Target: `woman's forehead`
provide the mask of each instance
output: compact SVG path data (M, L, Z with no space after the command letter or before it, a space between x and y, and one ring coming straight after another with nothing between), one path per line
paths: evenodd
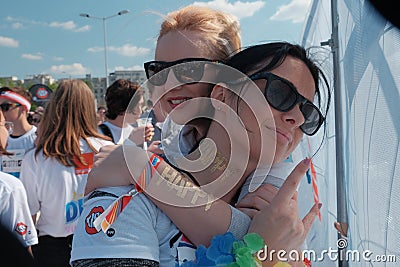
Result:
M309 68L303 61L295 57L287 56L281 65L270 71L273 73L291 82L295 86L299 93L311 101L313 101L315 92L315 84L314 79Z
M173 61L185 58L209 58L213 52L213 49L206 44L207 42L205 35L199 32L186 30L181 31L173 31L166 34L158 39L155 54L155 60L166 61Z

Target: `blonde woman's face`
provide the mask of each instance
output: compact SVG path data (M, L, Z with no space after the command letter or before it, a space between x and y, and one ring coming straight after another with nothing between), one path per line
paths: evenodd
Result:
M205 83L183 84L179 82L172 71L169 71L167 79L164 85L154 87L154 99L157 99L162 111L169 114L172 110L180 112L174 112L171 115L174 121L178 123L185 123L188 119L196 117L196 114L200 114L204 108L209 108L204 101L189 101L200 97L209 97L210 89L210 85ZM212 59L210 48L205 49L205 45L204 36L196 32L190 31L174 31L166 34L158 40L155 55L155 60L158 61L172 62L178 60L188 58L201 58ZM208 75L207 71L208 65L205 66L204 76Z

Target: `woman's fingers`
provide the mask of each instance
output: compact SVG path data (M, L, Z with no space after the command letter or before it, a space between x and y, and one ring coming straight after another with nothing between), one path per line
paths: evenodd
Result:
M271 203L272 199L274 198L278 191L279 190L275 187L269 184L264 184L254 191L249 193L239 201L236 205L237 208L245 208L254 209L258 211L261 210Z
M316 203L305 216L302 221L304 226L304 240L307 235L314 221L320 210L322 206L322 203Z
M289 203L290 201L293 197L301 180L304 176L310 165L310 159L307 158L300 162L291 173L285 181L275 197L272 201L273 202L285 204Z
M239 210L247 215L252 219L253 219L253 217L260 211L250 208L238 208L238 210Z
M156 154L163 154L163 150L162 149L161 150L159 146L161 143L161 141L157 140L159 141L155 140L157 141L153 141L148 147L148 151L152 152Z

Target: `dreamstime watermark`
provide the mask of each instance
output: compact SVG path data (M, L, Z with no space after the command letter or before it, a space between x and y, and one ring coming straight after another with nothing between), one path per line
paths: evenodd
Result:
M267 245L261 250L257 254L257 258L261 261L272 261L273 259L284 262L291 261L303 261L305 258L312 262L321 262L326 260L337 261L362 262L360 261L369 262L397 262L397 258L396 255L376 255L370 250L365 250L361 251L357 250L346 250L348 244L346 239L342 238L337 241L337 250L330 247L317 253L316 251L306 249L301 251L293 250L289 251L283 250L269 250Z

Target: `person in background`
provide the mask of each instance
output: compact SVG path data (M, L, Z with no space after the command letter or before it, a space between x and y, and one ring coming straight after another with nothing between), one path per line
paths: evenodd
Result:
M28 205L26 191L22 182L11 175L0 171L0 223L15 236L22 245L27 248L31 254L31 246L38 243L38 239L36 229L30 213L29 207ZM2 111L0 111L0 155L9 154L5 149L8 137L8 132L5 126L5 120Z
M148 86L149 97L148 102L150 101L152 106L152 107L141 114L140 118L150 118L154 129L154 133L151 139L147 141L147 145L150 146L154 145L151 149L156 150L158 145L158 154L162 154L162 150L159 147L161 143L161 139L162 137L161 132L166 115L163 113L160 107L160 103L157 101L154 105L154 100L157 100L156 97L154 93L154 86ZM134 127L137 127L137 124L135 122Z
M98 123L99 125L104 122L105 122L105 120L106 108L103 106L99 106L97 109L97 113Z
M20 179L26 188L30 213L33 217L38 233L39 243L31 248L36 262L40 266L69 266L72 238L81 210L87 177L93 165L93 157L103 145L113 145L109 138L99 133L97 128L94 96L92 91L82 80L63 80L57 87L51 99L48 103L39 128L36 148L27 152L22 163Z
M131 135L131 140L137 145L142 145L147 137L149 140L154 133L154 128L149 126L137 127L133 127L132 124L135 123L142 113L142 108L144 100L144 93L138 84L124 79L119 79L107 88L105 97L107 108L106 115L105 113L106 121L99 125L99 132L111 138L115 144L120 144Z
M143 108L143 113L147 113L153 109L153 101L151 99L147 99L146 104Z
M14 155L1 157L2 163L2 171L9 173L19 178L21 165L20 164L26 152L34 148L37 128L28 122L28 113L31 107L32 96L29 92L22 88L17 87L13 88L3 87L0 90L0 107L7 122L11 122L13 126L11 131L9 131L9 135L7 143L7 150Z
M41 123L41 119L43 115L43 111L39 111L37 110L32 114L31 123L32 125L36 126L37 129L39 126L40 121Z

